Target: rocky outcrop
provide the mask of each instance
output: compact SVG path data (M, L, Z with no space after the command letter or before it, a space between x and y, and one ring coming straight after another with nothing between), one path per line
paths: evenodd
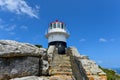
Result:
M50 79L46 77L42 77L32 76L28 76L26 77L19 78L9 79L12 80L48 80Z
M106 73L102 71L99 67L95 62L91 60L86 56L81 55L81 58L79 60L81 61L82 65L86 72L86 73L90 80L107 80Z
M30 56L41 57L46 54L46 49L42 48L37 48L36 46L28 44L29 43L22 43L14 41L8 40L1 40L0 43L0 57L8 57L6 58L10 57L23 56Z
M83 66L82 66L80 61L78 59L80 58L80 54L76 48L74 47L69 47L67 51L67 54L70 56L71 60L71 65L73 66L71 66L73 73L73 74L75 78L75 80L89 80L84 69L83 70Z
M59 76L61 75L57 75L55 76L51 76L47 77L43 76L39 77L35 76L30 76L19 78L9 79L12 80L76 80L74 79L73 78L73 77L65 75Z
M50 74L49 80L75 80L73 75L72 72L71 64L70 60L70 56L69 56L66 54L62 55L58 54L58 49L54 46L49 46L47 54L48 54L48 60L50 65L49 66L49 76Z
M106 74L103 72L95 62L91 60L86 56L81 55L75 47L70 47L65 50L67 50L65 54L58 54L58 49L54 46L49 46L48 50L47 50L43 48L39 48L33 45L26 43L22 43L14 41L8 40L1 40L0 43L0 80L10 80L8 79L15 80L107 80Z
M88 56L80 55L80 54L75 47L70 47L69 50L69 54L73 55L71 57L74 59L71 61L75 62L73 63L74 65L73 65L74 71L77 67L77 69L74 73L74 75L77 77L75 78L79 77L80 74L81 76L81 77L85 78L82 80L86 79L84 80L107 80L106 73L102 71L96 63L88 58ZM81 70L77 73L79 74L76 74L77 70ZM77 66L74 66L76 65L77 63Z
M11 78L18 77L28 76L35 75L39 75L39 58L33 57L17 57L15 58L0 58L0 80L3 78L9 78L7 79Z
M3 80L18 77L31 76L35 75L33 76L39 75L41 74L43 70L42 71L44 64L43 66L43 62L45 64L42 58L46 55L46 49L42 48L38 48L33 45L31 45L27 43L20 43L15 41L7 40L1 40L0 43L0 80Z

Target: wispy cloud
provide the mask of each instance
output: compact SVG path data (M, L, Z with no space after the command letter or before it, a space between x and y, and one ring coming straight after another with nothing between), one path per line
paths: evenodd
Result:
M78 41L82 42L85 42L87 40L83 38Z
M15 35L17 33L13 32L9 32L10 35Z
M103 38L101 38L100 37L99 42L107 42L107 39Z
M38 14L39 8L37 5L35 8L33 8L27 4L25 0L0 0L0 9L3 10L9 11L17 14L25 14L30 16L31 17L38 18Z
M10 25L12 26L0 24L0 30L9 31L13 31L16 27L16 25Z
M22 26L19 28L26 30L29 28L26 26Z
M114 38L108 39L104 38L100 38L99 41L100 42L115 42L117 40Z
M6 31L13 31L16 27L16 25L11 25L13 26L8 26L5 28L3 29Z
M4 31L10 35L15 35L15 32L14 31L16 27L16 25L6 25L6 24L0 17L0 31ZM0 34L1 34L1 33L0 32Z

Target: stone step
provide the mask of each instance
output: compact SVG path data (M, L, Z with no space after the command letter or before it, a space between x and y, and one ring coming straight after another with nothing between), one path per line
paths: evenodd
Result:
M57 55L54 55L53 61L50 65L49 73L53 75L72 75L72 71L70 59L70 56L65 55L61 55L55 54Z
M55 76L51 76L50 79L51 80L75 80L73 76L69 75L53 75Z
M70 64L51 64L51 65L59 67L67 67L72 65Z
M71 66L63 67L55 66L49 67L52 69L71 69Z
M64 57L60 56L62 57L56 56L55 55L54 60L68 60L69 62L70 58L71 57Z
M49 70L49 73L55 75L72 75L72 70L63 70L65 71L61 70L62 71L55 69L53 70Z
M53 70L61 72L62 71L66 71L67 72L68 71L69 72L73 70L70 68L53 68L49 69L51 70L55 71Z
M53 59L53 61L63 62L66 61L70 61L70 59Z
M69 61L53 61L53 64L71 64L71 62Z

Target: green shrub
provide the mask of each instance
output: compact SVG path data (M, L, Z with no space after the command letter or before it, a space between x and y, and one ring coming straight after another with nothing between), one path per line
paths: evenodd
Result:
M42 48L42 45L36 44L35 46L39 48Z
M107 76L107 80L120 80L120 76L118 75L117 74L114 70L108 69L103 68L99 66L106 74Z

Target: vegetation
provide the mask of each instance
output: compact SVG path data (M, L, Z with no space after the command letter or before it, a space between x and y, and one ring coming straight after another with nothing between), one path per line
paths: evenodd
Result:
M120 80L120 75L117 74L114 70L108 69L107 69L100 67L106 74L107 76L107 80Z
M36 44L35 46L39 48L42 48L42 45Z

